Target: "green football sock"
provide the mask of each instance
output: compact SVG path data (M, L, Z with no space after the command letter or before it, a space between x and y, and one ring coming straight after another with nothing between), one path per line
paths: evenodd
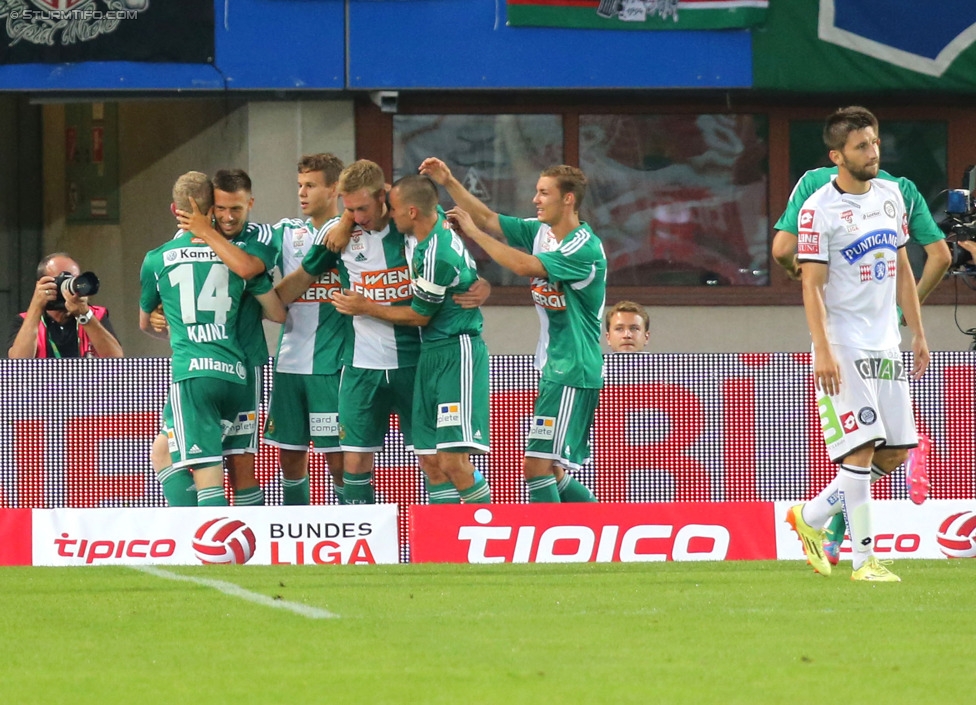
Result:
M560 503L560 497L557 488L555 479L551 474L533 478L526 481L529 491L529 501L533 503Z
M832 517L825 530L826 539L829 541L835 541L842 544L846 531L846 523L843 511L839 512Z
M579 482L568 473L564 473L562 480L557 483L557 489L561 502L568 503L595 502L597 501L593 493L586 487Z
M282 482L283 492L283 504L293 506L310 504L310 492L308 476L298 479L291 479L283 478Z
M425 478L425 486L427 490L430 504L461 504L461 495L451 482L432 484Z
M163 492L169 506L175 507L190 506L197 506L197 500L196 489L192 474L186 469L174 469L171 465L159 471L157 475L162 486Z
M470 488L459 491L460 496L465 504L476 503L490 503L491 499L490 488L485 480L482 476L480 479L476 479L475 483Z
M333 480L333 489L337 499L339 505L342 505L346 504L344 486L337 484Z
M248 489L234 491L234 502L235 506L263 506L265 503L265 496L263 490L259 485Z
M356 473L344 472L344 497L345 503L350 505L363 504L375 504L375 493L372 483L373 472L361 473Z
M224 493L223 487L212 487L197 490L197 502L198 506L228 506L228 501Z

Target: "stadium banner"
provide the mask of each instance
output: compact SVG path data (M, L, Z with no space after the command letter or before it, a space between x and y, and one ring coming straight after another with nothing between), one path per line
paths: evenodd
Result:
M776 558L773 503L699 503L591 504L469 505L433 505L409 507L411 562L482 563L632 562L768 559Z
M27 566L32 565L32 548L31 544L32 526L32 509L4 509L0 508L0 566Z
M871 521L874 534L874 552L880 559L904 559L971 558L976 557L976 501L936 500L931 499L918 506L907 500L874 501L871 505ZM775 502L776 558L786 560L805 560L800 541L784 520L792 502ZM852 551L850 537L846 536L841 548L841 560L850 560Z
M921 3L916 0L795 0L791 2L773 2L763 31L753 32L753 87L757 89L833 92L843 92L897 90L901 92L937 91L972 92L976 87L976 3L971 0L947 0Z
M595 29L686 30L708 30L752 27L764 23L769 4L768 0L507 0L507 25Z
M39 63L43 64L106 61L213 63L215 50L214 0L183 0L177 3L160 0L0 0L0 21L4 26L0 38L0 64Z
M399 562L396 505L383 504L364 506L209 507L150 509L61 509L32 511L32 564L36 566L123 565L191 565L225 563L261 565L390 564Z
M575 475L603 502L626 503L803 501L820 491L836 474L827 456L814 403L809 353L749 353L745 354L659 354L606 356L605 380L591 435L592 461ZM165 500L148 458L171 376L168 358L0 360L0 507L35 509L165 507ZM918 428L932 439L928 467L932 482L931 499L976 500L976 352L934 352L927 373L911 386ZM493 504L525 504L528 498L522 471L524 448L539 377L528 355L490 357L491 453L471 458L491 486ZM427 496L415 456L405 449L395 416L383 450L377 453L374 480L378 502L397 504L402 561L408 561L409 505L427 504ZM278 450L263 445L256 458L256 473L269 505L281 505L283 498ZM310 456L310 493L312 505L337 505L323 453ZM902 469L872 487L875 499L909 499ZM272 382L272 366L267 364L259 416L262 429Z

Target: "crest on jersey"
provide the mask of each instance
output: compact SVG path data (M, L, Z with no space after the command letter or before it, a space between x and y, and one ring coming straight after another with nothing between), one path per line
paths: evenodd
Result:
M941 0L937 3L921 3L916 0L819 0L818 36L822 40L919 73L937 77L942 75L958 56L976 41L976 4L970 0Z

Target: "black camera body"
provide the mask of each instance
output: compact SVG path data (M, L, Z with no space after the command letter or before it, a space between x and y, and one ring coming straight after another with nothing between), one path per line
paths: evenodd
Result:
M85 272L75 277L69 272L64 271L55 276L54 281L56 288L56 299L47 305L47 310L65 310L65 292L75 296L84 297L98 293L100 283L98 277L91 271Z
M946 236L946 242L952 244L953 254L952 262L947 274L963 273L968 275L972 271L973 263L971 254L956 243L968 241L976 241L976 165L970 165L965 169L961 189L952 189L947 192L947 203L945 211L945 218L937 224Z

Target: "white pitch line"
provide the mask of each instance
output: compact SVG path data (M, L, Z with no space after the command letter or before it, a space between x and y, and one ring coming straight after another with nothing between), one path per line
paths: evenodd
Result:
M338 618L338 615L326 610L298 603L274 599L258 593L252 592L232 583L221 581L181 575L149 565L133 565L132 568L164 579L189 582L212 588L231 596L240 598L250 602L268 607L287 610L311 619L323 619Z

